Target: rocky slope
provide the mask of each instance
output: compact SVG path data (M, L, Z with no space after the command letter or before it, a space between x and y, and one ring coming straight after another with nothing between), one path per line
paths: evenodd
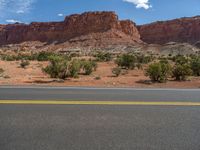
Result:
M131 45L137 43L141 43L140 36L135 24L132 21L128 20L119 21L117 15L113 12L89 12L81 14L76 14L69 16L67 16L63 22L56 22L42 23L34 22L28 25L24 24L18 24L0 25L0 45L13 44L21 43L27 41L36 41L52 43L66 43L65 47L80 47L84 46L101 47L112 45Z
M194 44L200 41L200 16L195 16L197 17L183 18L166 21L161 21L149 24L138 26L138 29L140 33L141 37L142 40L147 43L156 44L162 44L170 42L174 42L187 43Z

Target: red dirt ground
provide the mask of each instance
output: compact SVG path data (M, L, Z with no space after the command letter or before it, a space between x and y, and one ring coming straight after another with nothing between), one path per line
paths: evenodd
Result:
M171 80L166 83L152 83L148 80L150 79L144 75L144 71L142 70L132 70L128 72L128 73L124 75L120 75L119 77L114 77L111 70L115 67L115 64L112 62L107 63L103 62L104 63L98 63L98 66L97 71L93 72L93 74L89 76L81 75L80 75L78 79L73 79L71 78L67 79L63 82L59 82L58 80L52 79L47 75L42 72L41 68L47 65L49 63L45 62L42 62L32 61L29 66L25 69L20 68L20 62L14 61L12 62L0 61L0 68L3 68L5 72L3 74L4 77L0 77L0 85L38 85L61 86L80 86L103 87L128 87L145 88L143 87L149 88L153 87L158 88L200 88L200 78L191 77L189 81L179 82ZM96 77L100 77L99 81L98 79L97 81Z

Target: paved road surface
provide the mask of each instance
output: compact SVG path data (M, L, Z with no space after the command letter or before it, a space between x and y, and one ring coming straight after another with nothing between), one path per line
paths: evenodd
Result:
M0 104L0 150L200 150L200 106L153 106L146 105L141 106L137 105L51 105L4 104ZM69 88L18 88L2 87L0 90L0 100L20 100L24 99L28 101L31 100L71 100L78 101L82 100L86 101L90 100L97 101L129 101L133 102L137 100L146 101L169 102L190 102L195 103L200 102L200 90L177 90L140 89L111 89Z
M128 88L124 89L118 88L114 89L106 88L75 88L71 87L67 88L60 87L56 88L38 87L17 87L19 88L13 87L7 87L3 86L5 87L0 87L0 99L7 100L5 99L12 100L103 100L126 101L199 101L200 99L200 89L189 89L191 90L185 89L132 89Z

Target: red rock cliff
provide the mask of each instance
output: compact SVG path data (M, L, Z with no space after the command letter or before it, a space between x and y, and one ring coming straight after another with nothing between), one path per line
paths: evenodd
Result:
M200 41L200 16L195 16L197 17L185 18L178 19L167 21L161 21L150 24L139 26L138 27L139 33L140 31L141 38L143 41L148 43L163 44L169 42L187 42L191 44L195 44L198 41Z
M124 21L119 21L117 15L113 12L89 12L81 14L76 14L66 17L63 22L57 22L41 23L35 22L28 25L20 24L0 25L0 45L9 44L20 43L26 41L32 41L51 42L55 41L60 42L65 42L70 40L70 39L91 34L99 33L103 34L109 32L109 36L112 40L117 38L119 42L119 37L123 41L132 43L137 42L141 42L139 34L135 24L131 21L128 20ZM103 37L94 36L97 38L102 38Z

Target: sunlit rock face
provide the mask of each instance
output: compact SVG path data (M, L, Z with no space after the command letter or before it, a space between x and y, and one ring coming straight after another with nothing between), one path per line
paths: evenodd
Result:
M149 24L138 26L138 29L142 40L147 43L162 44L170 42L178 42L182 43L184 42L192 44L194 44L199 41L200 41L200 16L195 16L197 17L193 17L176 19L168 21L161 21Z
M71 43L73 45L79 45L83 43L87 43L87 45L98 45L100 46L108 44L128 44L141 43L140 36L136 26L132 21L126 20L122 21L118 20L118 16L113 12L87 12L82 14L76 14L66 17L64 21L60 22L46 22L42 23L38 22L34 22L30 24L23 24L15 23L17 24L0 25L0 45L13 44L21 43L27 41L33 41L48 42L50 43L55 41L60 43L65 42Z

